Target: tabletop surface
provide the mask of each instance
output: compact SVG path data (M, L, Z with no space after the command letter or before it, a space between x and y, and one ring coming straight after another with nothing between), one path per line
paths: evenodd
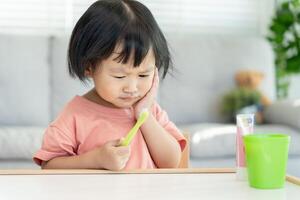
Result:
M147 170L123 172L118 173L99 170L49 170L31 170L25 171L9 170L11 171L0 170L0 198L5 200L14 199L30 200L35 199L70 199L74 200L79 199L131 199L146 199L225 199L262 200L269 199L276 200L299 199L300 195L299 179L295 182L287 180L284 189L263 190L251 188L246 181L237 181L232 170L228 169L194 169L192 170Z

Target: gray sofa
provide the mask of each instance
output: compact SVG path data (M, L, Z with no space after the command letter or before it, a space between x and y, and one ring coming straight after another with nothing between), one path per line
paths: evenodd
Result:
M271 48L262 38L203 35L188 35L167 35L170 45L176 70L161 83L158 99L163 108L167 110L171 119L183 130L187 130L191 135L191 167L235 167L235 125L225 124L219 113L219 106L222 95L234 86L233 75L238 69L256 69L264 72L265 76L261 89L271 100L275 99L273 55ZM0 168L39 168L31 160L33 153L40 147L43 133L48 123L54 119L66 102L76 94L82 94L92 86L83 86L78 80L73 80L67 75L66 58L68 36L56 36L50 37L42 36L0 35L0 145ZM291 135L292 139L288 169L290 173L300 175L300 150L297 145L300 141L300 127L296 125L300 120L300 111L292 114L294 101L288 101L284 103L276 102L267 110L267 119L269 124L261 126L256 126L255 131L264 133L269 132L279 132ZM292 122L283 116L292 116L297 118Z

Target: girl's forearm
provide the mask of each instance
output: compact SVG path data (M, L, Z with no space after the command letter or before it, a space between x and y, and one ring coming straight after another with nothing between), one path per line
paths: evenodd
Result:
M146 122L141 126L141 130L146 142L151 155L157 167L162 168L177 168L180 161L181 155L181 150L179 145L175 138L173 137L168 133L166 131L157 121L153 116L154 115L150 114Z
M94 162L90 158L88 153L80 155L72 156L57 157L50 160L42 163L42 169L93 169L97 168Z

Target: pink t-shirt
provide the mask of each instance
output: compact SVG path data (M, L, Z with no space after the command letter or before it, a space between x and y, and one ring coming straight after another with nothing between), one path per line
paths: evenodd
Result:
M125 109L111 108L100 105L80 96L75 96L65 107L58 117L48 127L45 132L41 149L36 153L33 159L40 166L42 161L47 161L53 158L61 156L70 156L79 155L91 150L104 144L109 141L119 139L125 136L134 125L136 121L132 109ZM131 144L131 154L126 166L125 169L135 169L156 168L156 166L152 159L143 136L139 129ZM159 105L155 103L152 110L152 114L166 131L174 137L179 143L182 151L187 143L184 137L176 127L168 118L166 112L161 109Z

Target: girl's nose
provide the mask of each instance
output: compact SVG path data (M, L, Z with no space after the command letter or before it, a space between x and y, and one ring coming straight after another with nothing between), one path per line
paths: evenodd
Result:
M123 89L124 92L132 94L136 93L138 89L137 88L137 80L128 80L128 81Z

